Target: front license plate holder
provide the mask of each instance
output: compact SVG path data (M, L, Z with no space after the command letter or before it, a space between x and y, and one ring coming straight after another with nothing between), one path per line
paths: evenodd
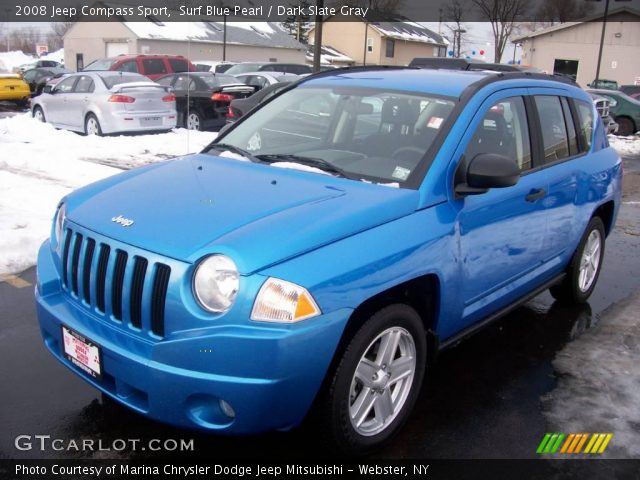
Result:
M102 352L100 346L66 326L62 325L61 327L63 354L67 360L93 378L100 380L102 379Z

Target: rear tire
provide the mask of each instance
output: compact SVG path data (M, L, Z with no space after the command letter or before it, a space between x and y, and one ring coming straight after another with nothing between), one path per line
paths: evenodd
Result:
M622 136L629 136L635 134L635 127L633 122L630 118L620 117L615 120L618 124L618 129L615 135Z
M203 119L201 115L196 111L190 111L185 117L185 127L190 130L202 131L203 127Z
M601 270L605 245L605 231L603 221L597 216L591 219L566 271L566 276L562 283L550 288L550 293L555 299L567 303L578 304L586 302L595 287Z
M33 118L40 122L45 123L46 123L46 118L44 113L41 107L40 106L36 106L33 110L32 114Z
M422 320L415 310L405 304L394 304L382 309L369 318L360 328L349 342L317 405L319 409L316 413L329 446L343 453L362 454L377 448L396 434L407 419L419 394L425 372L427 351L426 336ZM385 350L384 345L392 346Z
M101 136L103 135L100 124L97 118L94 114L88 114L85 120L85 134L89 136L92 135Z

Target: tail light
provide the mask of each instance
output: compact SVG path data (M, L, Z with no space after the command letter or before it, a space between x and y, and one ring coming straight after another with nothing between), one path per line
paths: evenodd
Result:
M215 93L211 96L211 100L216 101L227 102L231 102L235 97L229 94L219 93Z
M108 100L109 102L118 103L134 103L136 99L133 97L125 95L111 95Z
M176 97L175 94L169 94L165 96L162 99L163 102L174 102L176 101Z

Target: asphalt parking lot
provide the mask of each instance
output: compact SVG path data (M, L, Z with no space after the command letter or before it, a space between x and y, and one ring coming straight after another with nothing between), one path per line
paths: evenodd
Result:
M640 157L625 160L625 197L616 228L607 241L604 269L589 304L578 307L567 307L554 303L549 293L544 293L467 341L441 355L437 364L430 372L420 400L407 425L391 444L371 458L536 458L536 446L549 427L542 410L541 397L555 389L557 381L552 362L557 353L606 316L604 312L640 288L640 186ZM195 451L182 454L224 459L238 458L293 459L322 453L316 442L315 427L307 424L297 431L246 438L228 438L175 429L146 419L101 398L100 394L55 361L43 347L36 321L33 298L34 268L18 276L5 278L0 285L0 318L4 327L0 330L0 385L4 386L0 406L0 420L4 433L0 438L0 458L50 458L71 457L116 458L166 458L168 453L147 451L96 452L17 450L14 445L15 436L45 434L55 438L101 440L108 442L121 438L158 439L194 439ZM588 417L583 428L589 431Z

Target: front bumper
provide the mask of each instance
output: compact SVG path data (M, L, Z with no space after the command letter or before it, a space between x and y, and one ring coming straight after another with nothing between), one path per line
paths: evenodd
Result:
M37 313L45 345L60 362L92 385L121 403L148 417L181 427L201 429L231 434L252 434L272 430L287 430L299 424L307 413L323 381L351 310L339 310L295 325L279 326L246 321L244 326L220 325L198 330L198 336L189 331L157 341L137 337L92 315L75 302L62 286L53 261L49 241L41 247L38 262L38 284L36 292ZM66 325L101 347L103 379L94 379L68 361L62 352L61 325ZM234 418L225 414L219 400L227 402L235 412ZM177 367L187 364L192 368Z

